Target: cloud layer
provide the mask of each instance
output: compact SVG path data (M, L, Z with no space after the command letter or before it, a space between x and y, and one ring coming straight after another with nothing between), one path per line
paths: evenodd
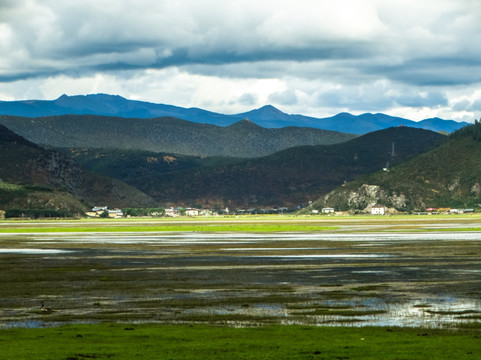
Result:
M471 121L479 117L481 94L477 89L481 81L481 2L474 0L403 0L266 0L262 1L244 0L169 1L143 0L69 0L0 0L0 99L7 100L32 98L51 99L61 95L100 92L119 94L128 98L186 106L196 106L227 113L241 112L270 103L286 112L320 116L332 115L340 111L361 112L384 112L417 120L432 116Z

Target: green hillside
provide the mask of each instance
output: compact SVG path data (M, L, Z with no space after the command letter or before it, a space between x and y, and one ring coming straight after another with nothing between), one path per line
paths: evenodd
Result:
M44 149L26 140L0 125L0 209L5 210L14 208L31 209L43 209L66 210L74 212L81 212L89 206L102 204L114 207L128 206L135 207L152 206L156 204L152 198L121 181L93 173L84 169L71 159L66 157L55 151Z
M350 181L364 174L377 171L389 164L399 163L413 156L428 150L444 141L445 136L429 131L404 127L399 127L373 132L341 144L290 148L262 158L244 159L186 157L155 153L84 150L71 150L75 154L75 159L88 168L124 181L148 194L164 205L189 205L198 204L208 207L218 206L241 207L285 206L292 207L305 204L332 190L345 182Z
M458 208L470 208L481 207L481 124L477 121L474 125L468 126L452 134L448 141L432 150L394 167L387 172L379 172L361 177L344 187L339 188L315 202L313 206L319 209L326 206L330 206L342 209L352 208L362 210L370 204L376 203L401 210L423 210L427 208L449 207Z
M191 156L166 153L158 153L146 151L134 150L123 150L84 148L58 148L57 150L66 156L70 157L83 166L94 172L112 177L135 184L136 180L141 180L145 178L155 178L167 173L187 171L203 167L216 166L231 164L244 160L240 158L218 157Z
M303 145L335 144L355 138L356 135L318 129L294 127L271 129L261 127L248 120L244 120L227 127L196 123L168 117L149 119L138 119L88 115L69 115L31 118L0 115L0 123L16 133L35 143L55 147L68 147L137 150L172 153L188 155L205 156L261 157L291 147Z

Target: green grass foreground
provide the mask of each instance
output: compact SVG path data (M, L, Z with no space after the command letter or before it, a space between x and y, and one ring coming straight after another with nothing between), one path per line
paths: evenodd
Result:
M333 226L323 226L299 224L260 224L251 223L249 224L186 224L174 225L170 224L139 226L141 225L133 225L117 226L113 225L99 226L94 225L90 226L34 227L5 227L0 229L0 233L38 233L61 232L280 232L303 231L321 231L334 230L338 228Z
M30 329L19 328L0 330L0 358L5 359L27 359L31 360L64 359L68 360L89 359L254 359L397 359L481 359L481 332L479 328L468 330L428 330L424 329L367 327L363 328L331 327L282 326L249 328L234 328L179 325L175 326L165 325L97 324L99 325L72 325L61 327Z

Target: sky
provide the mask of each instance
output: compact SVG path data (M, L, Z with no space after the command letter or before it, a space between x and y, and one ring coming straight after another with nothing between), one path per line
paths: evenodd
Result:
M0 0L0 101L33 99L52 100L64 94L73 95L100 93L119 95L129 99L199 108L227 114L240 113L270 104L287 113L326 117L345 111L354 114L381 112L414 120L436 117L471 122L481 117L481 0L131 0Z

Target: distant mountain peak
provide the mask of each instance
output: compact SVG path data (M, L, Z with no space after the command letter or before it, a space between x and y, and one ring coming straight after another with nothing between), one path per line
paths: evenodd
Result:
M258 109L261 110L267 110L281 112L281 111L272 105L271 104L267 104Z
M120 100L129 100L119 95L114 95L102 93L96 93L98 94L76 95L71 95L63 94L58 98L55 100L53 100L54 102L59 101L82 100L86 101L93 100L101 101Z
M253 112L257 112L266 113L272 115L286 115L286 114L277 108L272 105L269 104L255 110L253 110Z

